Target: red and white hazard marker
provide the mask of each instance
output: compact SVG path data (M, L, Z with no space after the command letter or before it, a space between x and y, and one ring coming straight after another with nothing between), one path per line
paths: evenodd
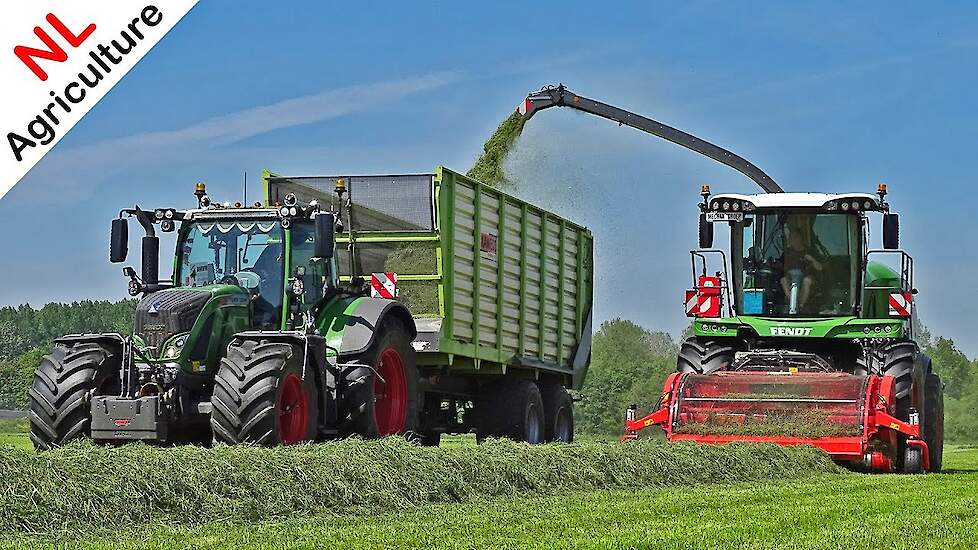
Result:
M889 316L896 317L907 318L911 317L912 307L912 294L908 292L899 292L889 294Z
M687 290L685 296L685 307L686 315L690 317L700 317L713 318L720 317L721 311L721 294L720 279L717 277L701 276L698 281L698 287L694 290Z
M397 275L395 272L380 272L371 274L371 296L376 297L390 299L395 299L397 295L397 285L396 287Z

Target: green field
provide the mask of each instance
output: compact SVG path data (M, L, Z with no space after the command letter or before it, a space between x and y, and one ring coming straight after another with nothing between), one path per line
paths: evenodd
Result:
M82 529L77 532L35 537L21 533L0 534L0 547L114 547L139 548L297 547L384 548L394 547L499 548L533 547L542 548L702 548L725 547L760 548L973 548L978 541L978 448L949 447L945 454L946 474L920 476L824 474L801 480L709 485L623 491L592 491L534 498L505 498L458 504L426 505L388 513L325 515L253 524L214 522L194 527L146 526L112 532Z

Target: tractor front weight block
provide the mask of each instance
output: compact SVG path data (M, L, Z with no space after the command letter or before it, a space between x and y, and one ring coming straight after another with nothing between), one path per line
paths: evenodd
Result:
M161 414L160 396L151 396L132 398L99 396L94 398L91 404L92 420L92 439L98 441L117 441L138 440L158 442L166 441L168 434L168 424L165 415Z

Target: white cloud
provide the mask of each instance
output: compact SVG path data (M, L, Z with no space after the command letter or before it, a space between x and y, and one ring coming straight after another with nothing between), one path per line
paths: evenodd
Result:
M55 150L44 158L16 187L22 193L12 193L8 199L29 195L33 202L62 203L89 196L95 192L99 183L108 177L129 169L138 164L176 158L197 151L229 144L270 131L318 122L361 111L414 94L442 87L459 79L460 73L444 72L413 78L331 89L314 94L287 99L273 104L254 107L214 117L179 129L150 132L104 140L65 150Z

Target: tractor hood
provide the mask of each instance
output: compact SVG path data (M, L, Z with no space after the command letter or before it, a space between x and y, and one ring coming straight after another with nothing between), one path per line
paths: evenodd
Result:
M741 329L749 328L760 337L819 338L839 338L848 339L872 337L877 338L897 338L902 336L903 322L899 319L869 319L850 316L827 318L795 319L786 319L759 317L738 316L715 319L696 319L694 323L694 331L696 335L709 337L736 336Z
M196 288L184 287L163 290L146 295L138 303L136 307L134 330L135 336L141 340L152 355L160 356L163 345L168 339L178 334L191 332L197 322L202 320L202 313L209 304L224 305L225 302L247 306L249 299L246 291L237 286L219 284Z

